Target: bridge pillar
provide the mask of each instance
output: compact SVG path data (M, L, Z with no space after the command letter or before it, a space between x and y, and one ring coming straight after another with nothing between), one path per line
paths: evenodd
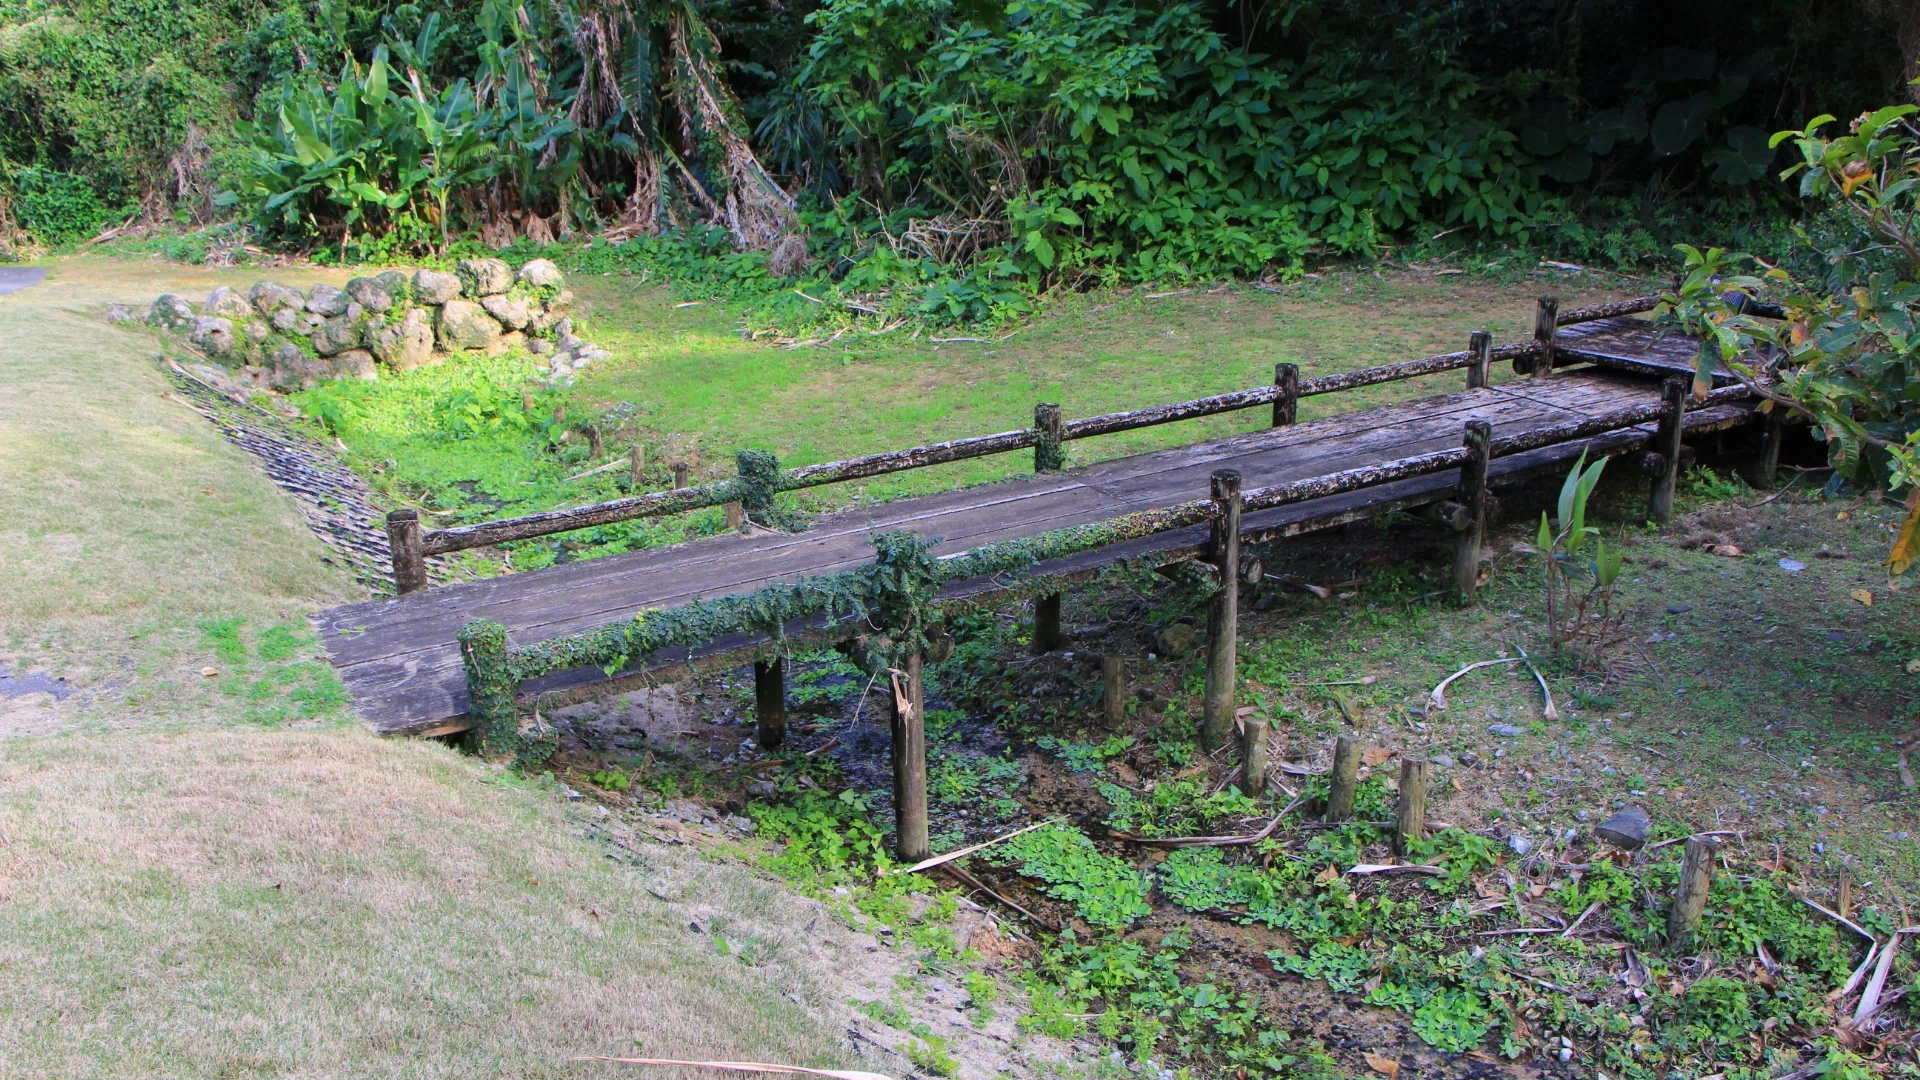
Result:
M1554 297L1540 297L1537 302L1534 336L1539 348L1527 372L1532 375L1550 374L1554 365L1554 342L1557 331L1557 313L1558 299ZM1516 370L1520 369L1516 360Z
M1751 485L1759 490L1770 490L1774 488L1783 433L1785 408L1774 402L1773 407L1762 416L1762 442L1760 452L1749 468Z
M778 749L785 742L787 721L784 693L784 658L775 656L772 660L754 662L756 716L756 741L761 748L767 750Z
M916 652L906 658L904 671L890 672L893 696L891 741L896 825L896 856L910 864L929 857L930 851L926 781L927 776L924 719L923 657Z
M1241 475L1237 470L1223 469L1212 473L1210 492L1218 513L1211 524L1210 559L1218 573L1219 590L1209 603L1206 681L1203 703L1202 747L1210 751L1227 744L1233 730L1238 607L1241 492Z
M1663 410L1651 450L1658 457L1659 467L1652 480L1649 498L1649 519L1663 526L1671 521L1678 476L1685 402L1691 380L1677 377L1666 380L1662 389Z
M1456 536L1453 571L1453 586L1458 598L1470 604L1475 598L1481 549L1487 517L1487 479L1491 445L1491 425L1485 421L1469 421L1465 426L1464 445L1469 458L1462 468L1454 500L1465 509L1465 526Z
M389 512L386 522L389 539L394 583L397 594L406 594L427 587L428 578L423 547L423 534L417 511L412 509L402 509Z

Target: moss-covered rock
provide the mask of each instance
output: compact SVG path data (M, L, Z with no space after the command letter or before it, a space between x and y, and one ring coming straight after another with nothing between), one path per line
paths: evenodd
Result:
M441 347L449 351L465 349L484 349L493 347L501 337L502 329L500 323L478 304L467 300L454 300L441 307L437 328L437 337Z
M508 264L497 258L462 259L456 264L455 273L461 282L463 295L474 299L507 292L514 284L514 273Z

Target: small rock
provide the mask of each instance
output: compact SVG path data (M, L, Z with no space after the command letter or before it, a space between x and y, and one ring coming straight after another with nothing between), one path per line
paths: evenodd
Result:
M1493 756L1497 759L1502 759L1507 756L1508 750L1502 746L1501 748L1496 749Z
M1431 755L1429 759L1432 764L1441 768L1450 768L1454 766L1455 762L1451 755L1442 754Z
M436 330L440 345L449 351L472 348L489 348L499 340L502 332L500 324L477 303L465 300L454 300L442 306Z
M1172 657L1182 656L1193 647L1198 633L1193 626L1185 623L1174 623L1157 632L1154 639L1157 651L1162 655Z
M232 319L248 319L254 315L254 308L250 301L231 287L223 286L212 291L203 307L205 314Z
M1583 809L1574 811L1573 817L1578 822L1584 823L1590 819L1591 815L1590 811Z
M395 371L402 372L418 367L428 362L431 357L435 340L435 333L428 313L422 308L408 308L398 322L383 323L374 331L368 344L375 355Z
M197 316L192 319L189 332L189 339L193 345L217 358L230 356L234 351L236 340L232 322L226 318L210 316Z
M1645 843L1650 824L1649 816L1642 807L1632 806L1619 811L1595 828L1595 834L1605 842L1625 850L1636 850Z
M1689 604L1673 604L1666 607L1666 613L1674 615L1683 614L1693 610L1693 606Z
M730 815L724 819L726 825L741 833L751 833L754 828L754 822L749 818L738 815Z
M770 780L755 780L747 784L744 789L745 794L751 798L760 799L771 799L777 794L777 788L774 782Z
M692 932L699 935L705 935L709 933L708 927L698 919L692 919L688 925L688 929Z
M377 380L378 376L374 353L364 349L349 349L332 356L329 369L323 377L338 379L357 379L367 381Z
M1531 850L1533 843L1529 837L1519 833L1512 833L1507 839L1508 846L1516 855L1525 856Z
M191 303L183 297L171 293L163 294L155 299L149 310L146 321L151 325L168 329L177 329L185 326L195 317Z
M329 284L319 283L314 286L305 305L307 311L325 318L330 318L344 314L352 300L347 294Z
M394 299L386 283L376 277L355 277L346 282L345 292L357 303L367 310L377 313L383 313L393 306Z
M319 325L312 334L312 341L315 351L322 356L332 356L344 351L357 348L361 345L362 327L359 321L351 316L343 313L328 319Z
M524 301L505 295L489 295L481 299L481 306L499 322L510 329L521 330L527 326L529 318L528 306Z
M1465 765L1471 767L1478 764L1479 758L1477 754L1472 751L1462 751L1459 756L1460 762Z
M284 333L299 333L303 326L303 312L297 309L289 308L281 308L271 313L271 326L277 331ZM305 332L311 334L311 329L307 328Z
M249 296L253 306L262 316L271 319L283 310L298 311L304 307L306 298L299 290L269 281L259 281L252 286Z
M1806 570L1806 564L1798 560L1790 558L1783 558L1778 561L1779 568L1789 573L1798 573Z
M1508 738L1520 737L1526 733L1526 729L1510 724L1497 724L1487 728L1490 732L1498 736Z
M412 291L415 299L420 303L437 306L459 298L462 280L452 273L423 269L415 272L412 278Z
M107 311L106 318L110 323L121 324L131 322L135 319L132 312L126 305L118 303L111 303Z
M519 281L533 288L561 288L564 284L564 277L556 265L548 259L534 259L523 265L518 272L517 277Z
M576 790L565 784L560 784L560 791L563 797L570 801L578 801L584 798L583 794Z
M463 295L476 299L485 296L504 293L513 285L514 276L511 267L502 260L496 258L462 259L456 265L454 273L461 282Z

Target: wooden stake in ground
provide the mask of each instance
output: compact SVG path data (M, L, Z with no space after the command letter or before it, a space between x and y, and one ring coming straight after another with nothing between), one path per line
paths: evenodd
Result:
M1656 468L1651 483L1649 499L1649 519L1663 525L1671 521L1678 477L1684 407L1690 381L1683 378L1670 378L1662 386L1663 411L1652 448Z
M1680 878L1670 914L1667 937L1670 947L1682 947L1689 942L1703 915L1709 891L1713 859L1718 849L1717 843L1706 837L1694 836L1686 839Z
M1124 659L1118 655L1107 654L1102 656L1103 696L1104 720L1109 730L1116 730L1124 725L1126 718L1125 707L1126 685Z
M1060 618L1061 596L1057 593L1035 596L1033 603L1034 618L1031 647L1034 654L1043 655L1059 648L1062 641Z
M1344 822L1351 817L1353 808L1362 748L1353 736L1341 735L1336 740L1330 779L1330 788L1324 819L1328 823Z
M1466 524L1456 537L1453 571L1453 584L1457 598L1469 604L1475 599L1486 516L1488 466L1491 453L1491 424L1475 420L1465 424L1464 446L1469 456L1460 473L1455 499L1465 510Z
M1396 828L1393 839L1393 849L1396 855L1406 857L1413 843L1424 836L1429 764L1426 759L1407 757L1402 759Z
M1490 331L1474 331L1470 336L1469 351L1474 359L1467 369L1467 389L1483 388L1488 385L1492 343L1492 336Z
M413 509L402 509L389 512L386 521L391 553L394 585L397 593L402 595L425 588L428 582L421 527L417 511Z
M1060 405L1052 403L1038 403L1035 408L1034 473L1039 474L1061 471L1064 464L1064 414Z
M754 665L757 729L756 739L760 747L767 750L777 749L784 744L787 722L784 694L784 658L776 657L767 661L756 661Z
M1223 469L1212 473L1210 491L1217 513L1211 524L1210 559L1218 574L1219 589L1209 602L1206 682L1203 703L1202 743L1210 751L1226 745L1233 729L1239 575L1239 533L1241 502L1241 475L1237 470Z
M921 656L915 652L907 657L905 670L891 673L892 693L892 755L896 825L896 854L902 862L917 862L930 856L926 779L927 775L924 724L924 691Z
M684 462L677 462L672 465L675 489L681 489L689 486L691 475L691 466Z
M1293 425L1297 420L1298 366L1290 363L1276 364L1275 383L1278 393L1272 405L1272 427Z
M1268 741L1268 725L1265 720L1250 716L1245 719L1242 737L1242 765L1240 783L1240 791L1248 797L1258 799L1264 792L1266 784Z
M637 442L631 447L629 458L630 488L634 491L639 491L643 482L646 455L644 446Z

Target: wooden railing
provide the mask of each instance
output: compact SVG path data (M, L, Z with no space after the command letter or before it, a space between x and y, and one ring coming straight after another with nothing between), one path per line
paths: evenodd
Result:
M1294 364L1277 364L1274 384L1195 400L1066 421L1058 405L1043 402L1035 407L1035 426L782 471L764 454L750 462L743 452L741 474L733 479L490 522L437 530L422 529L417 510L396 510L387 516L396 591L405 594L427 586L427 556L740 502L748 514L765 509L764 500L776 492L797 490L1032 448L1036 473L1058 470L1064 442L1270 405L1275 427L1294 423L1298 399L1466 368L1468 388L1487 386L1489 365L1510 360L1520 372L1553 367L1553 338L1556 327L1652 310L1659 297L1643 297L1560 312L1553 297L1539 300L1534 340L1494 347L1487 332L1475 332L1469 350L1304 379Z

